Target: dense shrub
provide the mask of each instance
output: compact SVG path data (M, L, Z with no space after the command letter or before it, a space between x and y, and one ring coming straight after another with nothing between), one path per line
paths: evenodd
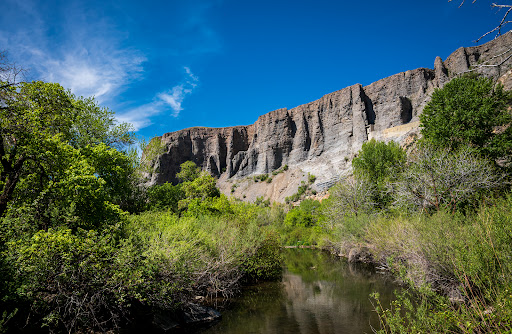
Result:
M497 85L490 79L473 75L455 78L441 88L435 90L430 101L425 107L420 117L422 129L423 140L438 148L447 148L455 150L465 146L470 146L477 150L480 155L493 159L503 159L502 163L509 162L512 155L512 129L509 125L512 120L512 117L508 110L511 103L511 93L504 90L502 85Z
M93 231L80 233L74 236L69 229L51 229L47 231L39 231L29 239L9 243L9 257L16 265L17 298L30 305L31 317L42 325L52 328L65 328L69 332L85 327L104 330L118 324L130 298L134 292L132 285L124 284L123 280L128 280L116 259L116 248L112 236L103 236Z
M173 185L170 183L165 183L162 185L154 185L150 187L147 191L147 199L146 208L150 210L159 210L166 209L170 210L175 213L179 213L179 207L178 205L179 201L185 198L185 194L182 190L180 185Z
M510 196L483 204L476 215L466 216L437 211L433 216L423 215L419 217L388 218L371 225L367 237L377 250L379 255L408 282L417 288L412 293L399 295L390 309L378 308L383 322L382 333L392 332L397 333L424 332L434 333L457 332L466 333L509 332L512 328L512 266L509 260L512 255L512 219L509 214L512 208L512 198Z
M373 139L364 143L357 156L352 161L355 177L359 180L365 179L365 181L374 191L372 195L373 202L381 209L387 208L392 203L392 197L388 191L387 187L388 183L396 180L400 171L406 160L406 153L398 144L393 141L386 143Z
M318 221L318 217L320 213L320 202L309 199L306 199L301 202L299 206L291 209L287 214L284 220L285 224L292 227L297 226L310 227L314 225Z
M427 145L423 145L408 157L407 166L400 179L394 183L394 196L398 205L405 207L414 207L418 209L447 209L453 212L457 209L477 205L478 195L494 190L502 186L503 177L491 161L480 158L473 149L465 147L451 153L448 149L438 149Z

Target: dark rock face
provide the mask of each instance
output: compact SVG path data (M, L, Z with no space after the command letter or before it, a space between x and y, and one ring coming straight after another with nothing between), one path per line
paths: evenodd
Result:
M458 49L443 62L440 57L435 58L434 69L421 68L400 73L383 79L364 87L357 84L326 95L316 101L290 109L279 109L263 115L252 125L221 128L192 128L165 134L161 137L167 151L155 161L155 172L151 176L151 183L177 182L174 176L183 162L190 160L216 176L223 174L228 178L239 178L255 174L268 173L284 165L317 175L317 180L326 181L350 167L348 162L367 140L369 136L378 138L382 131L402 125L417 122L420 114L435 88L441 87L453 77L487 63L496 64L505 57L499 55L512 47L512 33L507 33L499 38L480 46ZM511 67L512 58L498 67L481 67L476 70L498 79Z

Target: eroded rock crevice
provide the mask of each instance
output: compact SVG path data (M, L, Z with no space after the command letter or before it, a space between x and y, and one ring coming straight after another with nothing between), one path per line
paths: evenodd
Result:
M385 78L366 86L354 85L326 95L318 100L290 109L279 109L263 115L252 125L221 128L192 128L165 134L161 137L166 152L155 160L150 183L177 182L174 176L183 162L190 160L217 177L228 179L237 179L260 173L269 173L285 165L307 172L316 172L319 181L332 179L350 167L347 162L369 138L400 140L402 132L418 124L419 116L435 88L441 87L452 78L467 71L476 70L496 79L511 68L512 58L499 67L478 67L483 63L494 61L495 56L503 53L512 47L512 33L507 33L499 38L480 46L459 48L444 61L439 57L435 58L434 69L421 68L404 72ZM390 131L396 127L401 131Z

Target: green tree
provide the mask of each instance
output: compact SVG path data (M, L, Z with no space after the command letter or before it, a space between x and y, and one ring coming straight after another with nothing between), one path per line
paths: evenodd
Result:
M52 168L60 162L55 160L57 152L53 151L59 141L76 149L89 145L96 145L103 143L112 147L118 147L131 142L133 138L129 131L129 124L116 125L112 112L104 108L100 108L92 99L77 98L57 84L34 81L35 82L17 84L5 82L0 82L0 161L1 165L0 174L0 217L4 214L21 179L29 177L38 178L43 183L54 182L51 176Z
M132 212L136 212L142 210L142 204L138 203L142 201L139 187L140 179L137 173L137 162L138 158L109 146L104 143L97 145L88 145L80 150L80 153L94 169L95 175L105 181L103 188L109 201L120 206L121 209Z
M299 206L292 209L288 212L284 220L285 224L291 226L298 226L309 227L314 225L318 221L318 217L320 205L319 201L308 199L304 199Z
M191 181L183 182L181 186L186 198L191 199L203 199L220 196L220 192L216 185L216 180L207 172L201 172L198 177Z
M453 79L441 89L436 89L431 100L425 107L423 112L420 116L423 140L436 148L446 148L455 151L464 146L468 145L474 148L478 154L494 160L500 159L507 164L511 163L512 149L512 129L509 125L512 121L512 117L508 109L511 105L512 93L504 91L502 84L495 85L491 79L471 75Z
M396 142L392 141L386 143L373 139L364 143L357 156L353 159L352 164L356 178L361 179L365 179L375 191L373 201L382 208L388 205L392 199L386 190L387 188L386 184L392 180L398 173L398 168L403 165L407 157L406 153Z
M116 193L116 189L112 189L108 183L112 183L116 173L124 174L122 167L115 165L110 168L105 164L99 168L94 168L94 164L102 164L90 156L84 156L83 151L76 149L62 141L61 134L46 139L46 152L41 156L41 160L28 160L24 167L25 175L20 179L14 192L7 217L18 220L13 230L24 229L46 229L53 226L67 226L74 229L78 227L90 229L95 228L118 221L121 216L120 209L113 203L125 192ZM99 144L100 149L105 147Z
M150 209L168 209L176 213L179 212L178 208L178 204L180 200L184 199L185 194L181 188L181 185L173 185L170 183L166 183L162 185L154 185L147 190L147 207Z
M180 165L180 172L177 173L176 176L180 181L184 182L188 182L193 181L200 176L201 170L193 161L187 161Z

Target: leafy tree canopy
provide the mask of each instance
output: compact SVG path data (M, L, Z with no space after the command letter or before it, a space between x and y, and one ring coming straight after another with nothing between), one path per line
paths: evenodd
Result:
M22 180L32 192L41 194L43 190L60 181L71 174L69 168L76 163L75 159L84 159L83 153L74 150L86 149L87 145L93 145L89 148L90 154L85 154L96 159L85 159L89 166L84 168L92 170L91 175L95 176L96 170L106 178L103 182L114 191L114 178L119 179L119 171L109 170L104 163L117 154L107 148L121 147L133 141L133 135L129 132L130 126L126 124L117 125L112 112L99 106L91 99L78 98L57 84L36 81L26 83L12 84L1 82L0 89L0 215L4 214ZM94 150L91 147L100 144L105 145ZM115 158L116 162L121 159L119 155ZM19 192L18 197L23 196Z
M216 179L207 172L201 172L199 176L192 181L182 183L182 189L185 194L185 198L191 199L198 198L203 200L207 198L216 197L220 197L220 192L216 185Z
M193 161L187 161L180 165L180 170L181 171L176 174L176 178L183 182L188 182L193 181L200 176L201 170Z
M364 177L372 181L376 184L380 184L386 180L392 173L394 169L406 160L406 153L396 142L392 141L386 143L372 139L363 144L358 156L353 159L352 164L354 170L354 174L358 177Z
M385 208L391 203L392 199L387 190L387 183L394 180L397 176L399 172L398 168L403 165L407 157L406 153L396 142L392 141L386 143L372 139L362 145L357 157L353 159L352 164L356 178L359 180L351 185L345 185L352 189L354 185L368 184L373 190L372 201L381 208Z
M512 99L512 94L503 90L503 85L494 85L491 79L471 75L455 78L440 89L436 89L431 100L425 107L420 117L422 129L423 140L438 148L447 148L456 152L460 147L468 145L472 147L480 154L492 159L503 159L509 163L512 155L512 130L510 126L512 119L509 109Z

